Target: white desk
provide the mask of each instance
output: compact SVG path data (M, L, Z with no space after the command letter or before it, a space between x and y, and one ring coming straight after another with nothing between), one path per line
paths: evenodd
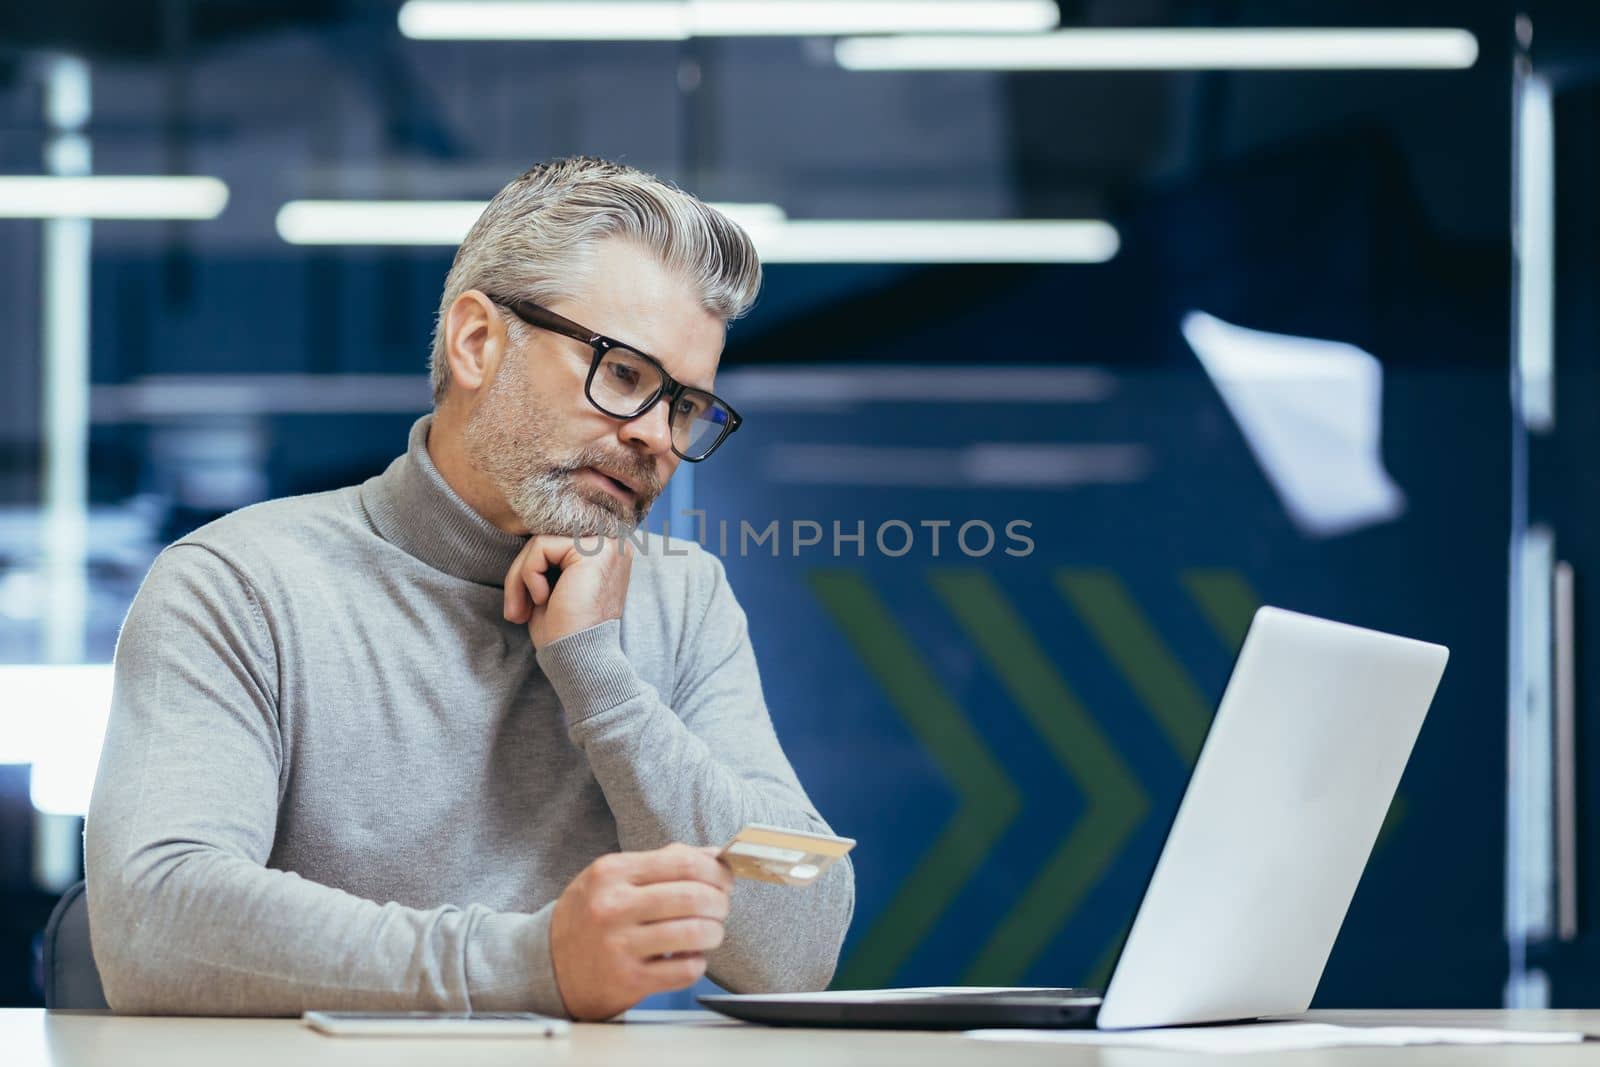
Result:
M316 1067L385 1065L389 1067L478 1067L601 1064L611 1067L856 1067L904 1064L913 1067L1008 1067L1012 1065L1162 1067L1194 1064L1216 1067L1228 1058L1135 1049L980 1043L949 1033L776 1029L739 1024L704 1013L644 1013L629 1023L575 1025L568 1039L463 1039L445 1040L328 1038L309 1031L293 1020L118 1017L103 1013L48 1013L39 1009L0 1010L0 1067ZM1326 1065L1444 1067L1515 1064L1532 1067L1600 1064L1600 1045L1354 1048L1256 1056L1243 1062L1272 1067L1281 1062L1314 1067ZM1579 1030L1600 1034L1600 1011L1459 1012L1317 1012L1315 1020L1363 1025L1424 1025Z

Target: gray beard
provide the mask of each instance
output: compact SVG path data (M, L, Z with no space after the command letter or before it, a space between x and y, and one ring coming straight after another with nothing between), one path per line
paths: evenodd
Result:
M520 352L505 361L483 404L470 418L463 434L467 450L476 468L485 474L529 533L573 537L602 535L625 536L642 524L654 496L639 510L601 489L583 486L574 479L576 470L608 462L606 451L593 445L576 455L563 456L538 412L520 402L525 392L526 358ZM520 436L507 430L515 426L529 428ZM647 491L659 491L659 486L651 485Z
M592 498L574 484L573 471L564 469L548 469L524 476L513 485L498 485L510 507L530 533L572 537L602 535L627 536L644 517L634 513L634 509L598 489Z

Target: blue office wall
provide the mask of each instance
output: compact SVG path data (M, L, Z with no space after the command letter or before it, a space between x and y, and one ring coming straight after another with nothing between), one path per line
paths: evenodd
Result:
M918 297L954 279L909 276L856 300L849 321L891 323L863 342L834 317L767 327L786 353L824 350L840 396L885 373L915 380L1029 363L1044 394L1071 368L1109 383L1099 398L1030 403L892 400L868 404L797 401L781 373L729 370L722 380L754 410L746 429L693 477L711 548L728 521L727 568L746 608L780 737L837 830L858 837L859 906L840 979L845 984L978 982L1066 984L1101 979L1149 873L1193 756L1192 744L1228 673L1242 611L1264 602L1447 643L1453 654L1443 684L1318 996L1320 1005L1495 1003L1505 970L1500 929L1503 840L1505 486L1504 265L1493 250L1443 246L1418 225L1409 187L1381 155L1334 152L1302 165L1256 166L1248 179L1181 191L1123 219L1126 255L1106 270L1042 269L1010 274L1003 289L953 284L941 300ZM1196 307L1255 328L1356 343L1379 358L1383 372L1383 461L1407 498L1400 517L1340 536L1312 537L1293 523L1222 399L1179 333L1182 313ZM986 488L956 472L920 487L915 464L875 477L857 470L908 448L929 455L979 444L1133 450L1139 461L1077 487ZM937 558L924 528L912 553L890 558L874 546L872 532L888 520L1029 521L1032 554L966 556L946 537ZM737 540L741 520L760 530L775 518L784 537L780 556ZM849 540L833 556L832 522L869 531L864 554ZM796 549L793 521L818 520L824 543ZM796 469L797 451L836 472Z

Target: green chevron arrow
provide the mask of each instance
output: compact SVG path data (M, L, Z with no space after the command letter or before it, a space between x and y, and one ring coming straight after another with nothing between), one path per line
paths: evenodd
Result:
M858 941L833 983L840 988L880 986L888 983L988 856L1021 807L1019 793L924 660L863 576L852 571L818 570L807 576L812 590L959 797L959 807L913 869L878 919Z
M1115 575L1107 570L1061 569L1054 574L1056 584L1149 715L1160 726L1177 754L1192 766L1198 754L1212 715L1211 707L1190 676ZM1125 928L1112 937L1090 971L1086 985L1105 987L1117 950L1127 933Z
M963 980L981 984L1017 983L1114 860L1146 811L1147 801L1143 791L992 579L978 570L937 570L929 578L937 594L979 649L1009 695L1086 798L1085 811L969 967Z
M1065 569L1055 572L1056 583L1152 718L1162 727L1173 747L1190 764L1196 759L1211 719L1211 708L1181 664L1157 634L1118 578L1109 571Z
M1122 948L1131 930L1133 916L1129 917L1106 944L1100 955L1091 967L1082 983L1084 987L1103 990L1109 986L1113 970L1120 954Z
M1260 601L1249 584L1237 571L1217 568L1189 569L1181 575L1183 584L1201 609L1225 646L1235 652L1241 646Z

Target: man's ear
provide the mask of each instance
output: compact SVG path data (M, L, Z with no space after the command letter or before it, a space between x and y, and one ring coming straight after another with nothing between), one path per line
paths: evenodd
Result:
M507 346L508 337L505 325L493 303L479 290L469 289L454 300L447 311L445 323L446 355L450 373L450 387L474 392L493 379Z

